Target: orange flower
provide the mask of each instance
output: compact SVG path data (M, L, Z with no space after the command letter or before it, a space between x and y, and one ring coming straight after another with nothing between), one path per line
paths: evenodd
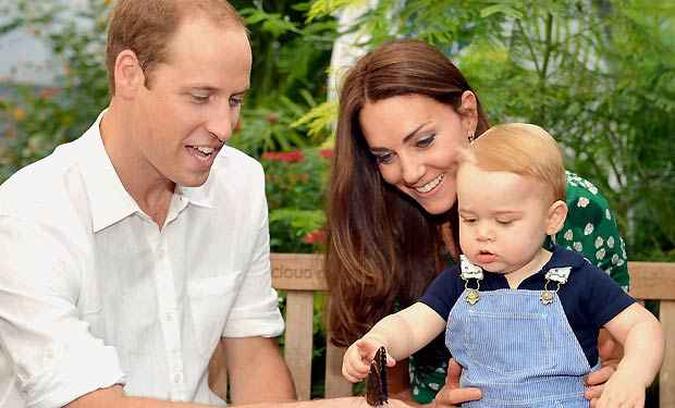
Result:
M14 117L15 121L20 122L26 117L26 111L19 107L15 107L12 112L12 116Z
M39 96L42 99L50 99L55 96L59 93L60 89L55 87L47 87L49 88L45 88L40 91Z

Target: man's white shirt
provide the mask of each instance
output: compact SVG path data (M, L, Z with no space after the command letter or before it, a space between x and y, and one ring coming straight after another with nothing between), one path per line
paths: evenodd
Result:
M50 156L19 171L0 187L0 406L59 407L86 393L116 384L124 384L127 395L223 404L207 387L207 363L220 337L277 336L283 331L283 322L277 306L277 294L271 287L267 209L262 166L246 155L225 145L216 159L206 184L196 188L176 187L164 226L160 228L143 212L122 185L106 153L99 130L101 115L88 131L76 141L58 147Z

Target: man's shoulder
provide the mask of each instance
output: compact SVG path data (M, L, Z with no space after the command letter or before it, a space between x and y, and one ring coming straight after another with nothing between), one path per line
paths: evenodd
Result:
M15 173L0 186L0 213L8 215L19 215L30 218L41 214L50 216L65 205L69 199L68 191L75 187L72 183L77 183L79 179L78 174L79 170L75 152L75 142L59 145L50 155L22 168Z

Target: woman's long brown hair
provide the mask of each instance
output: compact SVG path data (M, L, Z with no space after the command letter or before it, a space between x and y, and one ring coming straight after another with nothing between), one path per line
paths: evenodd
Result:
M412 40L399 40L381 46L362 57L348 73L341 91L335 150L328 199L328 236L326 262L326 276L330 290L330 306L329 325L333 334L331 339L335 345L346 346L361 336L377 321L394 310L396 302L403 308L414 302L443 267L443 245L439 233L440 226L449 221L457 243L457 218L456 207L443 215L429 215L415 201L383 181L375 161L364 138L359 119L360 112L367 100L373 102L395 96L415 94L424 95L451 106L457 111L460 107L462 93L471 89L461 73L443 53L423 42ZM479 103L476 134L480 134L489 127Z

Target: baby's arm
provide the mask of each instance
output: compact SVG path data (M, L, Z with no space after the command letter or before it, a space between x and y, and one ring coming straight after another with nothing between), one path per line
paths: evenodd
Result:
M382 319L368 332L360 339L355 342L347 349L343 358L342 372L344 377L351 382L358 382L367 376L371 361L380 345L387 349L387 366L391 367L395 365L396 361L406 358L427 344L441 333L446 328L446 323L437 312L423 303L418 302L405 309Z
M608 380L597 407L612 407L616 406L629 407L644 407L645 389L649 386L660 369L663 359L665 343L662 327L656 318L648 311L638 303L633 303L607 323L604 327L624 346L624 356L617 368L616 373Z

